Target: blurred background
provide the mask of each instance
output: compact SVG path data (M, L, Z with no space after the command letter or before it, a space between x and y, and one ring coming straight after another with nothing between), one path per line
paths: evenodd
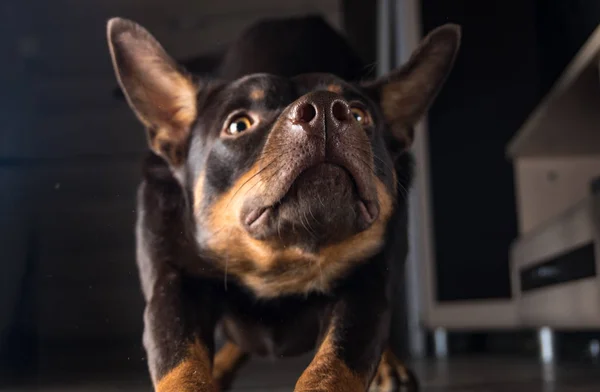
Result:
M25 383L39 389L70 385L102 385L101 390L127 390L131 384L149 390L141 339L143 306L134 259L135 190L140 178L140 161L146 150L145 133L117 92L105 38L105 22L112 16L128 17L147 27L174 57L196 72L210 72L229 43L244 29L260 19L318 14L345 35L365 62L381 73L404 63L425 32L449 21L463 26L463 44L454 71L419 132L415 147L417 178L411 196L411 252L391 335L398 350L411 357L428 390L495 390L496 386L518 390L598 390L600 343L600 288L598 253L600 214L600 138L600 2L596 0L286 0L96 0L3 0L0 4L1 91L0 172L0 390ZM240 384L240 390L265 390L263 384L289 391L306 360L299 359L280 372ZM241 377L264 374L268 364L253 362Z

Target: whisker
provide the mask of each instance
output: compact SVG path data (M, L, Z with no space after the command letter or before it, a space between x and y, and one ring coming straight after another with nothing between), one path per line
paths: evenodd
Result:
M326 207L320 195L319 194L318 192L317 195L319 201L323 208L327 208Z
M228 208L231 202L243 187L249 182L258 176L263 172L269 168L276 160L277 159L273 159L272 161L263 168L253 175L247 180L239 187L238 188L230 198L227 203L225 208Z
M274 158L266 165L253 175L241 185L231 197L226 206L228 208L232 200L236 197L240 190L250 182L269 168L280 159L280 156L285 155L292 150L290 149L284 149L278 156ZM255 164L261 162L267 158L269 154L263 153L263 156L257 160ZM278 169L273 172L278 172Z
M316 218L312 212L312 209L310 208L310 204L308 204L309 213L311 216L314 222L318 225L320 225L320 223ZM319 200L321 200L320 198L319 196ZM318 192L317 195L318 197Z
M283 239L281 233L281 219L277 219L278 225L277 229L278 233L278 236L281 241L283 241Z
M228 277L228 266L230 257L230 253L227 249L226 254L225 260L224 279L224 288L226 292L228 289L227 281ZM229 236L230 237L231 237L232 227L230 227Z
M305 211L302 211L300 218L301 223L304 228L311 236L311 237L316 238L316 236L307 226L304 222L304 218L305 220L306 218L308 223L308 220L305 214L306 214Z

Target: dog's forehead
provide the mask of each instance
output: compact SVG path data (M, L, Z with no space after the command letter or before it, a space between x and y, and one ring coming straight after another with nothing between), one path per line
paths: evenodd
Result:
M263 73L259 74L252 74L233 81L226 86L224 98L226 106L237 105L274 110L286 105L286 102L293 98L294 90L292 83L288 79L270 74Z
M312 90L320 90L324 89L341 94L344 90L348 90L351 86L349 83L333 74L325 73L312 73L308 74L303 74L292 78L293 83L299 88L309 91Z
M241 89L241 90L259 86L267 86L271 85L275 86L281 84L285 84L286 80L285 78L276 75L265 73L258 73L254 74L251 74L238 79L230 83L229 87L232 89Z
M229 91L241 94L245 94L258 95L257 91L262 91L264 96L268 92L277 93L281 94L285 90L290 90L291 84L288 79L275 75L264 73L260 73L258 74L253 74L245 76L230 83L228 87Z
M298 75L292 78L286 78L270 74L263 73L249 75L236 80L229 85L229 91L233 94L246 97L253 101L260 101L278 96L280 98L286 96L289 98L296 98L299 96L315 90L327 90L341 94L345 91L353 89L349 83L338 77L332 74L322 73L315 73Z

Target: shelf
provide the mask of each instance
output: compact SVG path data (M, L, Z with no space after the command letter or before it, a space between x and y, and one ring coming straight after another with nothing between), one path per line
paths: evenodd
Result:
M551 90L533 112L510 142L507 149L507 154L510 159L527 157L589 155L600 154L600 80L599 76L600 62L600 25L590 37L568 66Z
M586 198L535 229L519 237L513 244L511 251L511 257L514 268L521 269L556 257L569 250L594 241L593 223L592 218L593 214L592 210L593 206L591 198Z
M518 316L523 325L535 327L546 326L564 329L598 328L600 324L600 282L597 272L597 253L598 245L595 232L594 215L595 208L593 197L589 197L535 230L517 239L511 249L512 278L518 305Z

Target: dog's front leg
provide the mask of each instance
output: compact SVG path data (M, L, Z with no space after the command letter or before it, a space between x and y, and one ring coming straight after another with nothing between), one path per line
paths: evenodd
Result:
M144 343L148 357L148 363L154 386L156 392L214 392L218 390L211 376L211 364L214 347L213 336L215 324L215 304L211 294L210 285L196 280L192 281L174 270L169 269L161 271L153 285L148 299L144 317L145 321Z
M313 360L301 376L296 385L295 392L363 392L367 390L388 339L390 313L388 297L383 284L377 288L377 285L359 287L355 286L340 299L335 305L324 337Z

